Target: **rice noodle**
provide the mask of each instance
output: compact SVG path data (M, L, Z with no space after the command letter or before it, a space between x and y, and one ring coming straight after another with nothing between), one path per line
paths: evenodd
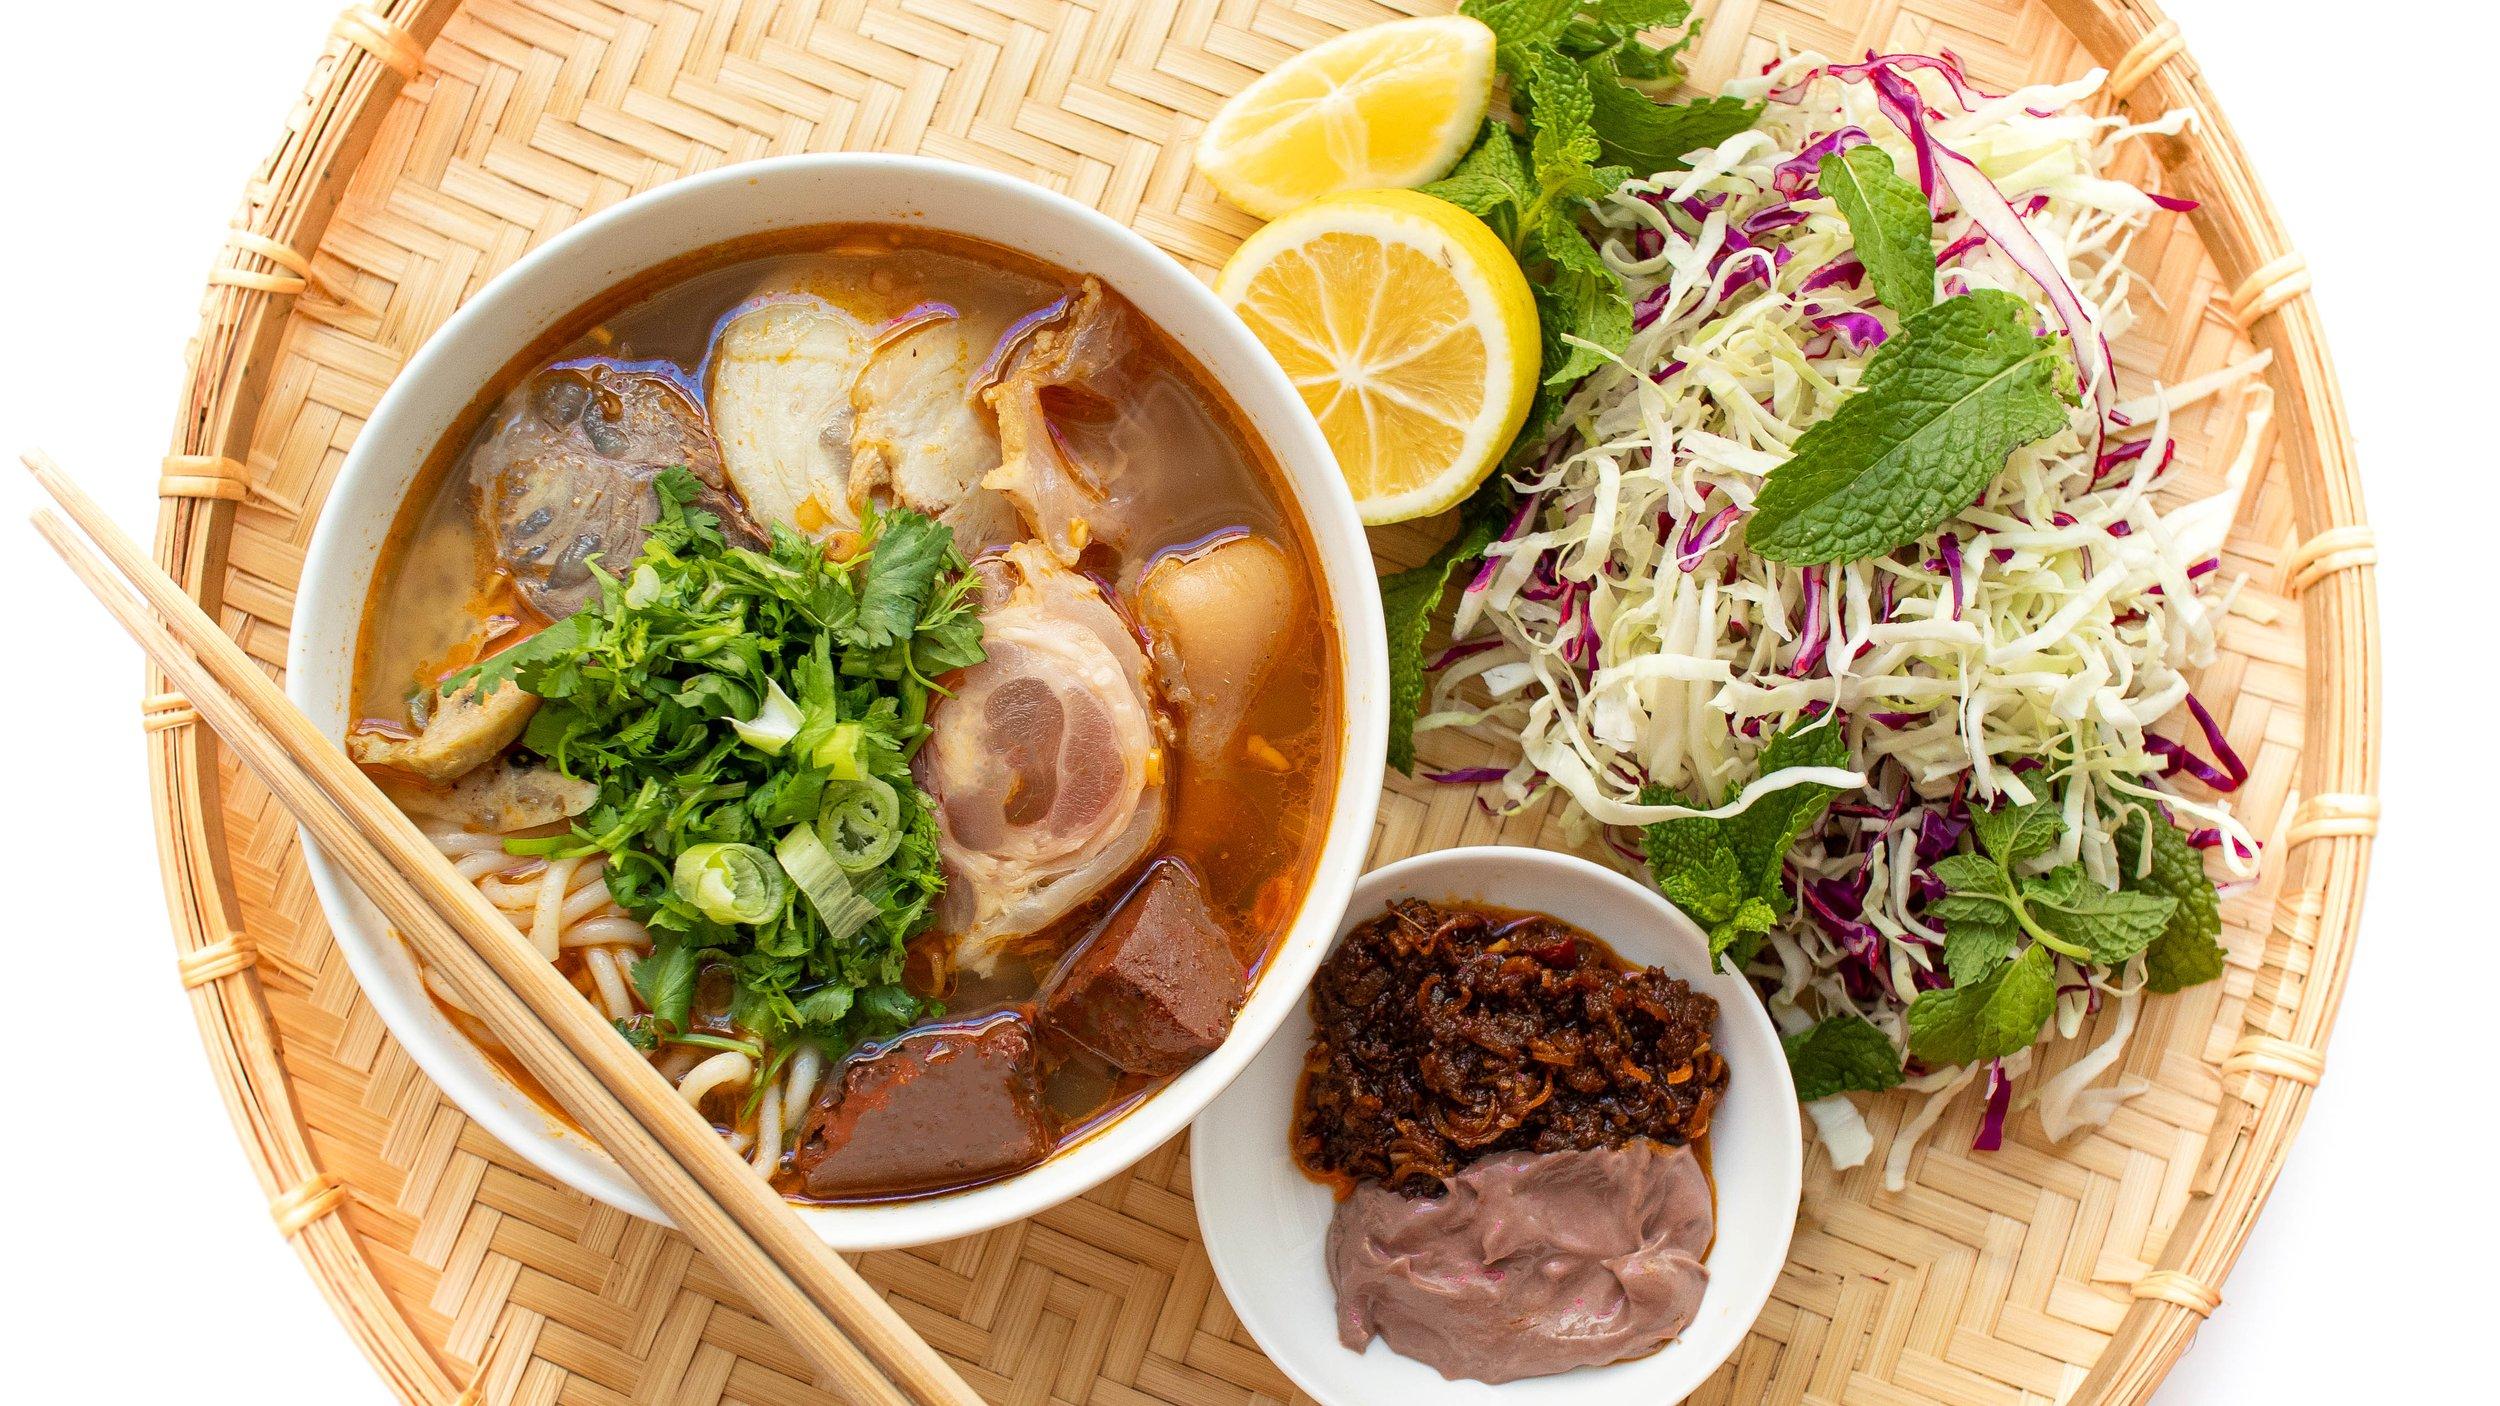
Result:
M777 1169L781 1156L785 1131L782 1108L784 1094L779 1084L766 1087L759 1104L756 1120L756 1145L750 1162L758 1171L769 1176Z
M743 1085L751 1081L754 1073L754 1061L744 1053L725 1050L712 1054L698 1063L678 1081L677 1090L689 1105L700 1109L704 1099L716 1090Z

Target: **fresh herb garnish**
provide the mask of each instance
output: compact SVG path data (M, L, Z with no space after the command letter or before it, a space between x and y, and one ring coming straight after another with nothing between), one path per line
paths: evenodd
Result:
M1724 98L1662 105L1650 95L1679 78L1676 58L1698 27L1670 45L1652 45L1644 34L1685 25L1691 14L1687 0L1465 0L1461 11L1484 22L1496 34L1496 58L1526 138L1502 121L1490 119L1475 144L1448 177L1424 189L1473 212L1505 240L1526 271L1538 304L1543 346L1540 390L1517 445L1540 445L1573 385L1629 343L1632 319L1629 297L1579 223L1583 202L1607 194L1633 176L1684 168L1684 155L1751 127L1760 106Z
M2132 811L2116 833L2116 845L2124 886L2133 892L2165 895L2176 903L2161 935L2146 948L2146 986L2154 992L2174 992L2220 977L2226 954L2218 940L2221 925L2217 892L2205 870L2202 855L2179 829L2140 810ZM2151 834L2151 867L2140 877L2135 871L2149 827Z
M1900 1053L1882 1031L1859 1015L1833 1015L1806 1029L1784 1037L1783 1046L1801 1102L1812 1102L1848 1091L1881 1092L1897 1086L1903 1079Z
M1411 775L1415 761L1414 730L1424 690L1423 652L1432 617L1453 575L1474 562L1499 532L1504 513L1502 494L1480 491L1463 506L1461 531L1421 566L1379 578L1389 659L1390 709L1387 755L1389 766Z
M1764 936L1792 907L1782 876L1789 849L1819 819L1838 791L1808 782L1760 796L1743 811L1723 819L1683 816L1643 827L1642 847L1659 890L1707 932L1714 961L1741 970L1751 959ZM1797 720L1765 744L1757 758L1763 775L1794 767L1845 767L1848 749L1840 722L1827 714ZM1680 798L1655 783L1642 788L1641 804L1677 804Z
M2033 334L2034 311L2009 292L1981 290L1946 300L1907 319L1871 357L1857 391L1833 414L1800 434L1791 457L1766 477L1744 533L1747 546L1765 558L1798 566L1853 561L1883 555L1930 532L1974 501L2016 448L2062 429L2076 391L2063 337Z
M2054 849L2066 828L2053 802L2038 802L1971 811L1976 850L1944 857L1933 870L1948 892L1928 906L1927 917L1946 925L1946 964L1953 988L1921 992L1909 1008L1912 1053L1935 1065L2006 1056L2032 1043L2054 1003L2056 955L2086 966L2116 967L2146 949L2169 928L2177 904L2168 894L2109 889L2094 881L2080 863L2061 864L2037 875L2016 872ZM2036 1010L2026 1032L2016 1029Z
M1936 283L1932 217L1925 194L1898 174L1888 153L1870 143L1822 156L1819 165L1819 189L1836 203L1850 227L1853 249L1881 303L1902 317L1911 317L1934 304Z
M2013 962L1980 982L1921 993L1907 1011L1911 1053L1931 1066L1944 1067L2006 1057L2032 1045L2054 1011L2057 987L2054 956L2046 946L2034 944Z
M731 1020L773 1044L798 1037L838 1050L908 1026L923 1008L901 985L905 941L921 928L942 885L931 805L908 772L935 676L983 658L974 582L946 527L906 511L872 515L856 553L834 560L816 542L778 529L765 553L729 546L712 514L693 507L699 484L682 468L655 480L661 513L625 579L601 575L600 595L579 613L445 682L493 688L508 678L543 700L520 744L561 773L597 784L598 801L562 836L508 842L513 851L554 856L605 853L611 895L654 932L654 951L635 965L632 979L650 1014L627 1038L687 1042L697 975L706 961L724 964L735 978ZM846 855L861 863L842 882L864 911L840 932L828 926L812 895L782 878L773 850L800 834L814 844L827 814L837 811ZM892 789L900 803L887 810L843 804L868 783ZM894 827L891 837L852 834L866 817Z

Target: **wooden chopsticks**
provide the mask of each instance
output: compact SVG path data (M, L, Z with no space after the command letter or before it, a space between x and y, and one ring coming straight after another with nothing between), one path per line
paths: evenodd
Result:
M851 1268L812 1235L784 1201L548 963L221 629L47 457L29 452L23 463L87 539L48 509L35 514L35 527L226 743L418 953L563 1107L818 1366L850 1401L978 1406L982 1399Z

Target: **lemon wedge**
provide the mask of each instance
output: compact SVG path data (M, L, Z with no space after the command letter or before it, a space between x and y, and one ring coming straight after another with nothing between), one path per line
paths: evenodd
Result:
M1447 173L1474 139L1485 115L1494 73L1495 35L1478 19L1452 15L1394 21L1352 31L1293 57L1226 101L1200 139L1195 163L1227 200L1257 216L1273 219L1313 199L1354 190L1419 185Z
M1490 474L1525 420L1536 386L1540 347L1536 310L1528 283L1508 249L1481 221L1451 203L1408 190L1384 190L1333 196L1304 206L1251 236L1221 270L1216 288L1282 365L1323 429L1367 525L1406 521L1454 507Z

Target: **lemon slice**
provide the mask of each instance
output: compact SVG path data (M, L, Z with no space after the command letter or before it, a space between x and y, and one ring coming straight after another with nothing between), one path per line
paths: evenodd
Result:
M1367 525L1400 522L1445 510L1461 500L1490 474L1528 414L1536 385L1540 345L1536 310L1527 281L1507 248L1484 224L1457 206L1414 191L1390 190L1341 195L1314 202L1263 228L1242 245L1220 273L1216 288L1281 364L1321 424Z
M1271 220L1313 199L1348 191L1419 185L1447 173L1473 141L1484 118L1494 73L1495 35L1477 19L1453 15L1388 22L1349 32L1289 59L1226 102L1200 139L1195 163L1228 201Z

